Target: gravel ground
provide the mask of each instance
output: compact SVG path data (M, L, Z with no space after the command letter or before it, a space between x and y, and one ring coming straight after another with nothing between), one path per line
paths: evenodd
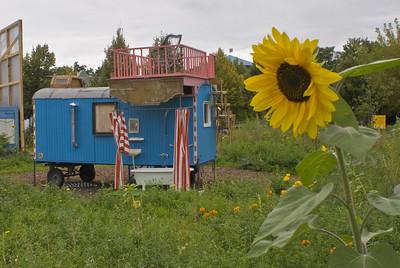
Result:
M216 176L215 180L237 180L241 181L248 180L254 180L267 181L268 173L263 172L259 172L248 170L244 170L227 167L216 167ZM112 185L113 181L114 173L114 166L96 166L96 177L93 183L99 185ZM26 173L20 173L8 174L1 176L5 179L12 182L20 183L33 184L33 171ZM213 172L211 166L204 166L201 170L202 177L203 181L214 181ZM37 171L36 174L36 185L42 185L46 184L47 180L47 171ZM80 182L79 176L71 177L66 180L67 185L71 185L73 188L78 187L79 187L78 183ZM127 177L128 171L126 167L123 174ZM84 188L97 188L92 185L88 187L82 187Z

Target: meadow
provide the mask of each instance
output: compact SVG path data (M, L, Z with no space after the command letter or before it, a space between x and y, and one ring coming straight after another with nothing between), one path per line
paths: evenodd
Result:
M337 242L328 236L305 229L300 233L284 249L273 249L267 254L258 258L247 258L246 254L259 227L267 215L278 202L280 190L290 187L293 182L283 183L282 179L286 173L295 174L295 166L307 152L320 149L321 144L304 139L294 139L273 130L262 122L252 121L241 124L236 130L234 142L223 141L219 149L218 166L260 171L261 176L246 179L230 174L217 174L216 181L206 182L202 190L178 193L171 189L150 188L143 192L131 186L117 193L108 187L89 194L67 188L59 189L49 186L34 187L14 180L15 173L28 171L30 166L29 156L20 155L3 157L0 161L0 267L326 267L329 256L335 249ZM400 181L400 133L399 126L393 126L382 133L382 139L374 148L370 158L364 163L351 159L352 164L349 168L352 186L357 202L357 209L362 216L368 209L361 204L369 190L376 189L387 196ZM351 245L350 230L346 220L346 212L333 198L329 198L317 209L320 217L319 225L338 233ZM379 238L391 244L396 251L400 252L400 218L392 218L374 211L368 228L374 230L394 225L394 231ZM338 175L334 172L328 176L320 179L315 188L324 182L337 180Z

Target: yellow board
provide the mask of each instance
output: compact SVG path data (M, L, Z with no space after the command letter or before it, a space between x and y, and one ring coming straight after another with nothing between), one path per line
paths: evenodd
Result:
M373 128L378 129L385 129L386 127L386 115L373 115Z

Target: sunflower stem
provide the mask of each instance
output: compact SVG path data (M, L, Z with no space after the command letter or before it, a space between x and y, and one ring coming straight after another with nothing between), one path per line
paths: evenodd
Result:
M343 152L339 147L335 147L337 155L339 169L341 173L342 180L345 196L345 201L347 204L349 218L356 248L359 253L364 253L364 248L362 244L360 228L356 220L356 212L354 203L354 199L352 193L348 177L346 172Z
M334 238L339 242L343 244L345 246L347 245L345 241L336 234L335 233L325 229L321 228L314 228L313 230L321 232L326 234Z

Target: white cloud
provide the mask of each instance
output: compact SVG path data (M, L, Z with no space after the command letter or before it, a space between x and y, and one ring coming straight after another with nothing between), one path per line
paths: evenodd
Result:
M38 43L47 43L56 54L58 65L71 64L75 61L93 67L99 66L104 56L103 50L110 42L117 27L122 26L127 42L132 46L144 46L151 45L153 37L163 31L167 33L183 33L183 43L211 52L220 47L225 49L234 48L234 54L249 60L251 44L256 43L275 26L292 36L297 35L300 39L311 38L319 38L321 46L335 46L339 50L349 37L362 37L375 38L375 28L380 27L386 22L391 22L400 12L400 0L363 0L338 0L334 1L308 0L299 1L293 0L272 1L264 0L232 0L228 1L218 0L154 0L150 1L96 0L71 0L67 1L47 0L1 0L0 6L6 6L7 12L2 12L0 28L20 18L24 20L24 44L26 52Z

